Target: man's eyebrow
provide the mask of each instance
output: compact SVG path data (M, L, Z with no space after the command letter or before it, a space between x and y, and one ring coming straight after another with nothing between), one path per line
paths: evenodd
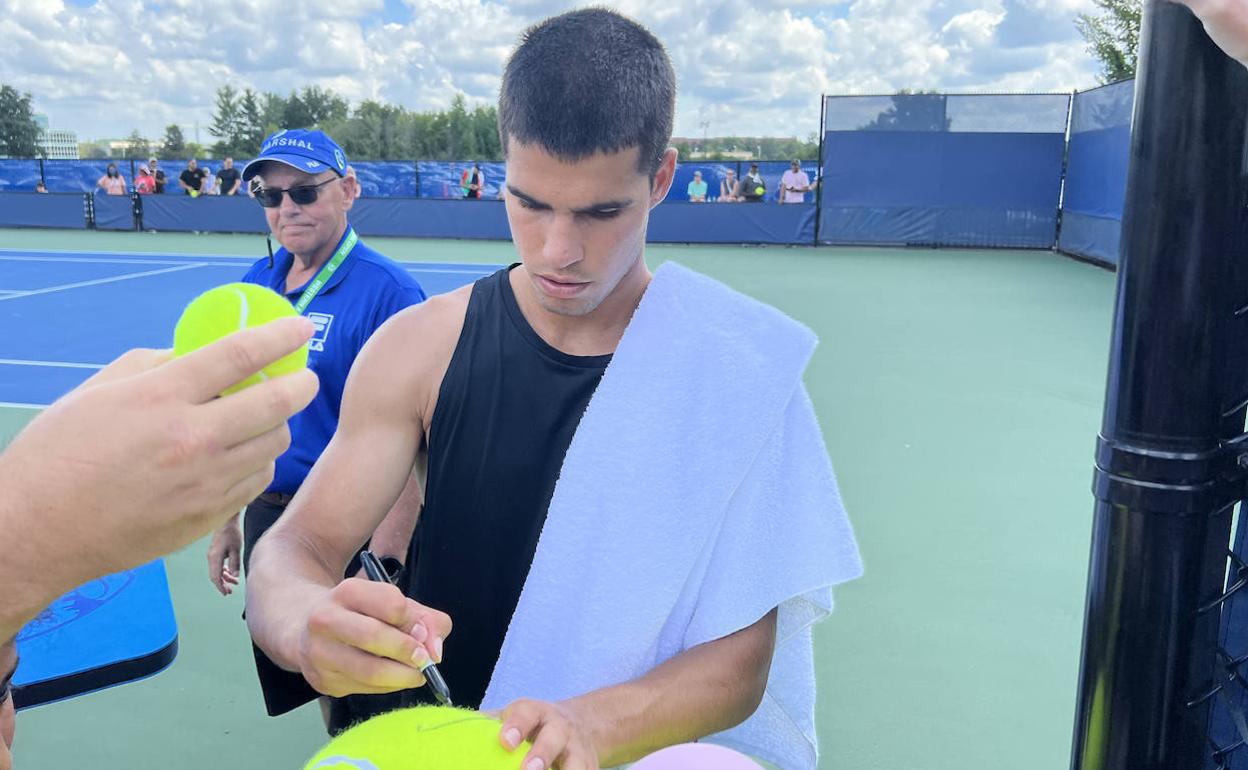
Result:
M553 208L548 204L543 202L527 194L510 184L506 184L509 193L527 203L531 208L548 209Z
M595 203L585 207L578 208L573 210L573 214L590 214L623 209L633 206L632 200L622 199ZM522 200L532 208L544 209L548 210L554 208L549 204L541 201L508 184L507 188L509 193Z

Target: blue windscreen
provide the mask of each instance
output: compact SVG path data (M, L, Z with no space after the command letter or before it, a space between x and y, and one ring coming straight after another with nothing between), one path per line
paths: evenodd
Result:
M352 163L364 197L416 197L417 192L416 181L416 164L410 161L361 161Z
M1134 104L1134 80L1128 80L1076 95L1073 109L1059 248L1066 252L1110 263L1117 264L1127 176L1132 115Z
M419 197L444 199L463 198L464 194L461 185L464 173L472 168L471 161L420 161L416 163L419 179ZM485 188L481 197L485 199L497 199L505 177L505 164L501 162L481 162L480 166L485 179Z
M1064 95L950 96L923 94L888 97L847 97L828 100L828 125L834 127L825 136L819 241L826 243L894 244L1032 248L1051 248L1055 242L1065 143L1065 121L1070 98Z
M0 191L13 192L34 191L36 185L41 179L39 160L15 159L0 159Z

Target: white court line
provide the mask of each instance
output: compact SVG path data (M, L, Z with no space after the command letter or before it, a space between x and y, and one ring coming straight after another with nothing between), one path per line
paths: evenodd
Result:
M0 301L16 299L73 289L150 276L198 268L205 266L197 263L161 269L73 283L36 290L0 297Z
M486 275L494 273L497 268L485 270L465 269L424 269L417 267L406 267L407 271L412 273L429 274L446 274L469 275Z
M229 267L236 268L254 263L255 259L247 257L240 257L241 262L214 262L202 261L191 263L181 260L137 259L115 258L111 259L97 258L8 256L0 254L0 261L44 262L111 264L177 265L196 266ZM432 274L481 275L489 274L497 270L498 266L483 266L479 268L424 268L412 263L399 263L409 272ZM226 257L215 257L221 259Z
M68 368L98 370L104 368L105 364L95 364L68 362L15 359L6 359L0 358L0 365L30 366L37 367Z
M247 255L209 254L199 254L157 251L149 252L137 251L107 252L84 250L64 250L18 249L0 249L0 255L11 254L38 255L57 255L61 254L74 255L127 254L138 256L149 254L155 257L178 257L195 260L207 258L244 259L255 259Z
M48 404L37 404L14 402L0 402L0 408L29 409L34 410L38 410L46 408Z
M245 261L235 262L205 262L201 261L190 263L185 260L106 258L52 257L10 256L0 254L0 261L71 263L113 264L172 265L203 264L235 267L244 266L255 261L254 259L240 258ZM212 259L221 259L219 256Z

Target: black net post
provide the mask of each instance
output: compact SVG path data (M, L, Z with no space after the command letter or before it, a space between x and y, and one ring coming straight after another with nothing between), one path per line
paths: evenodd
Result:
M1245 113L1248 109L1248 71L1218 51L1186 8L1162 0L1146 3L1105 413L1096 459L1094 524L1072 766L1076 770L1200 770L1210 762L1209 719L1220 668L1216 653L1220 605L1233 505L1243 494L1239 450L1229 433L1242 431L1243 410L1225 402L1225 383L1243 379L1229 347L1248 345L1248 338L1233 339L1236 310L1248 297L1239 263L1245 259L1240 227L1243 208Z

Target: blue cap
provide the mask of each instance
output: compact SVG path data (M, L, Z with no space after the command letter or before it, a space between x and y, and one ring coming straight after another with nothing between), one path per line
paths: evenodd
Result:
M276 132L264 140L259 155L245 166L242 172L242 179L247 182L258 173L260 165L267 161L279 162L309 174L317 174L326 170L333 170L340 177L344 176L347 166L347 159L340 146L321 130L289 129Z

